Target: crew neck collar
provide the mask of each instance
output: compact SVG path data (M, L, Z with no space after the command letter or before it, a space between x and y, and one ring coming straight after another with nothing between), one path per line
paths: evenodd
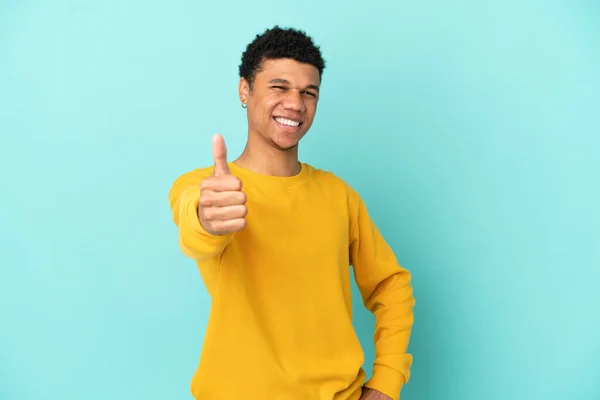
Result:
M308 176L308 172L309 168L307 164L300 162L300 170L298 174L291 176L278 176L262 174L240 166L230 161L228 164L233 174L239 177L247 177L262 184L288 187L300 184L306 180Z

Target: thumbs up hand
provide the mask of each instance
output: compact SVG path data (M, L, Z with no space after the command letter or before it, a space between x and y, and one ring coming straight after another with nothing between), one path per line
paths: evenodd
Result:
M205 179L200 183L200 198L198 208L198 214L201 225L209 233L215 235L221 235L239 231L246 226L245 216L247 215L246 196L242 189L242 183L240 179L232 175L227 164L226 147L222 135L214 135L212 145L212 149L214 161L214 175Z

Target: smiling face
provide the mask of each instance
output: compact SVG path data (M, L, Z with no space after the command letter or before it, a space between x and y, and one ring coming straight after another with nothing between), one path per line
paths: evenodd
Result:
M270 145L280 150L294 149L302 137L307 133L311 126L316 112L319 95L320 74L317 68L312 65L301 63L291 59L264 60L256 74L251 90L249 84L243 77L240 81L239 92L242 102L247 104L247 109L249 128L249 135L257 139L262 139Z

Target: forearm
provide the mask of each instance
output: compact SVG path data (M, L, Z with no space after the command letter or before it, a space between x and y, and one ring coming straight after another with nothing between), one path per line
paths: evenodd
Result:
M410 376L410 369L412 362L412 355L408 354L407 350L414 318L413 309L415 303L412 288L410 284L410 275L406 270L400 269L397 273L389 277L380 283L375 291L367 301L366 306L375 316L375 358L372 377L365 386L378 390L393 399L398 399L403 384L407 382Z
M403 385L409 380L412 357L407 350L414 318L413 314L414 300L410 272L400 265L393 251L369 216L365 205L355 193L351 192L351 202L349 208L354 211L352 217L353 225L350 236L350 247L351 261L354 267L356 281L361 293L365 307L374 314L376 323L374 336L375 348L375 357L372 378L364 385L386 395L394 400L398 399Z

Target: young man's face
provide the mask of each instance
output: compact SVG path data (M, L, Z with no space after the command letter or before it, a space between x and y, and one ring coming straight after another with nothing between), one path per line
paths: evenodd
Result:
M301 138L306 134L312 124L316 112L319 95L320 76L317 67L288 59L265 60L257 74L251 91L245 79L240 80L240 96L247 106L250 134L258 135L272 145L282 150L287 150L296 147Z

